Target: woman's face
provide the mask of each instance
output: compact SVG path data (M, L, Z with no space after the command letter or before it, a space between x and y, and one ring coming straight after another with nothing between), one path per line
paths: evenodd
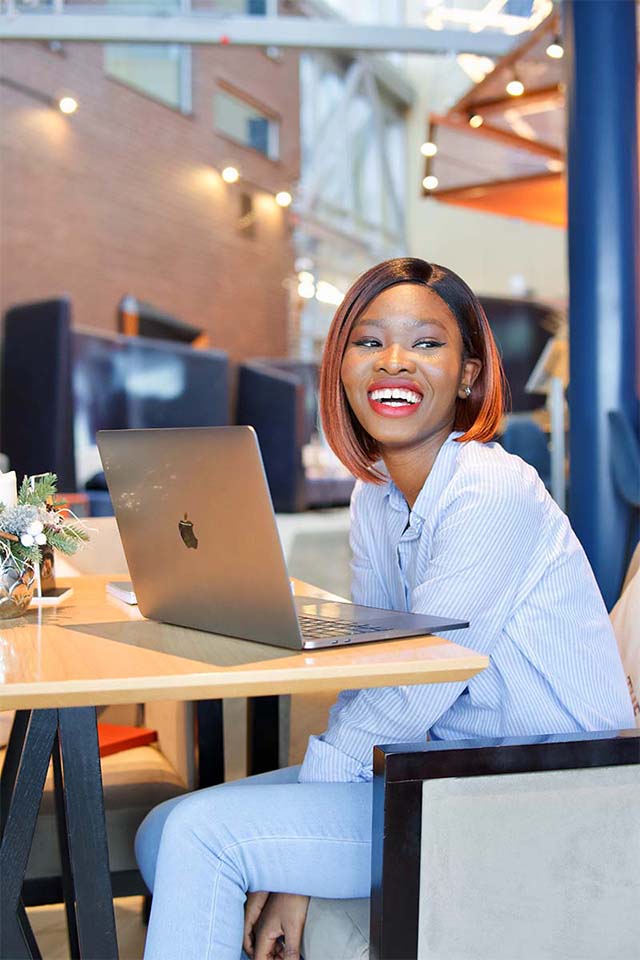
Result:
M482 366L479 360L463 360L462 340L456 319L438 295L424 285L404 283L386 289L372 301L352 329L342 363L341 378L350 406L363 429L379 443L383 457L385 450L418 447L441 436L443 440L453 427L456 399L465 397L464 385L472 386Z

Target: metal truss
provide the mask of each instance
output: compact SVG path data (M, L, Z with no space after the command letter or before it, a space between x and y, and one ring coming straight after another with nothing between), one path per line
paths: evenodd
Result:
M12 0L5 0L0 17L0 40L43 40L104 42L214 44L267 47L273 46L312 50L446 54L453 51L500 57L510 49L514 40L501 33L485 31L474 33L464 30L434 30L424 27L356 24L335 19L276 16L217 16L200 10L174 15L105 14L96 12L96 6L64 5L63 0L56 0L48 9L27 7Z

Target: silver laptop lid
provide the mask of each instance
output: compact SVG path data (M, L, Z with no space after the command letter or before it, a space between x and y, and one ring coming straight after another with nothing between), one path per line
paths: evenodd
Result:
M99 431L97 441L131 577L142 614L151 619L296 649L302 646L285 563L255 432L250 426L224 427L109 431Z

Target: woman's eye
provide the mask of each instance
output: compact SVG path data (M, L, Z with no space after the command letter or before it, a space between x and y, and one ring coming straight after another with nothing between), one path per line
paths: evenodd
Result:
M365 337L354 341L354 346L371 347L377 347L381 346L380 341L375 338Z
M445 345L444 343L431 338L428 338L417 341L414 345L414 347L433 348L439 348Z

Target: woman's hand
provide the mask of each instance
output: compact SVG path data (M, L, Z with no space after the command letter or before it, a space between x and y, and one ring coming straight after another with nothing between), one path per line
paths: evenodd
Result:
M301 943L310 897L291 894L271 893L254 928L255 949L253 954L254 960L299 960ZM284 943L280 940L284 936Z
M253 957L254 951L254 928L269 896L268 892L260 891L248 893L245 905L245 915L243 939L243 948L249 957Z

